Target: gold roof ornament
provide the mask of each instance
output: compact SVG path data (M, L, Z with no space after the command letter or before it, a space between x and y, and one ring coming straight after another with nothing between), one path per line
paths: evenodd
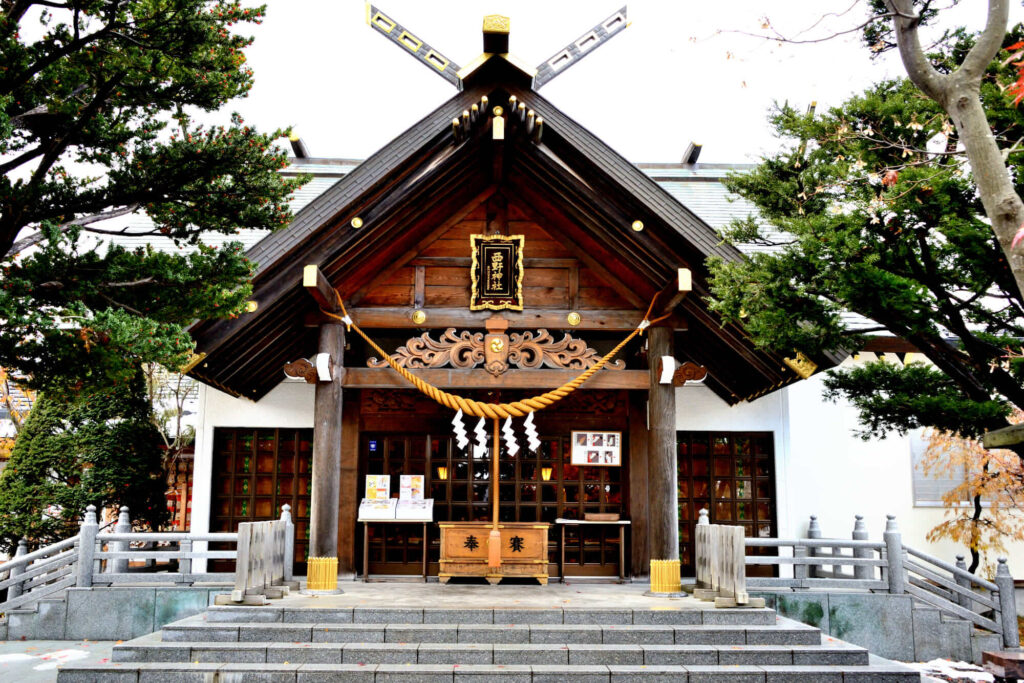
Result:
M510 31L510 18L502 15L495 14L493 15L488 15L483 18L483 33L501 33L508 34Z
M817 364L801 352L798 351L795 358L783 358L784 361L787 366L803 379L807 379L814 373L817 368Z
M484 17L483 22L483 50L484 54L508 54L509 48L510 18L502 15L489 15Z

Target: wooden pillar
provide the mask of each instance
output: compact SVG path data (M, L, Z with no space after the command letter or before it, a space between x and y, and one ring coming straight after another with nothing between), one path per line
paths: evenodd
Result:
M648 489L649 507L648 528L649 550L651 560L679 560L678 528L675 408L675 387L671 384L660 384L660 360L662 356L674 356L674 331L667 327L653 327L648 330L648 363L650 367L650 385L648 401Z
M343 358L345 334L343 325L339 323L323 323L320 328L319 352L328 354L333 362L332 379L328 381L318 381L315 390L312 483L310 529L310 558L325 558L325 563L334 566L334 585L328 587L310 586L313 590L328 590L336 588L341 461L343 393L342 385L344 377Z
M355 390L347 390L342 415L340 493L338 527L339 531L338 544L338 569L341 576L356 573L355 542L357 527L358 506L360 499L358 476L359 418L359 392Z
M650 556L648 542L649 499L648 486L648 442L647 419L647 394L642 391L629 391L629 398L629 518L631 522L629 533L631 554L630 575L635 578L648 577Z

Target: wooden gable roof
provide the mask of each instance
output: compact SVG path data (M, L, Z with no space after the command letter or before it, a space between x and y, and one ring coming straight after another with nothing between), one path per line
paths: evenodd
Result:
M687 267L693 272L693 292L676 307L677 356L709 367L708 386L729 403L765 393L800 378L779 357L756 349L738 326L725 325L706 308L707 256L738 260L743 255L722 242L715 231L637 168L534 91L507 63L494 57L465 81L463 90L392 141L300 211L287 228L264 238L247 253L258 267L253 283L257 311L230 320L200 321L190 329L204 358L189 374L231 394L258 400L281 381L283 365L316 350L316 330L305 324L318 310L301 285L302 266L315 263L345 298L364 290L386 270L406 262L495 192L511 194L544 219L548 232L615 287L618 294L641 313L656 294L673 289L678 267ZM484 98L507 109L511 96L545 121L539 143L512 122L504 142L491 139L489 111L467 134L456 137L451 122ZM522 315L518 327L536 327L529 315ZM839 359L815 358L820 366L833 365ZM641 232L630 229L637 219L645 225ZM376 324L353 316L366 328ZM351 223L357 216L363 223L357 230Z

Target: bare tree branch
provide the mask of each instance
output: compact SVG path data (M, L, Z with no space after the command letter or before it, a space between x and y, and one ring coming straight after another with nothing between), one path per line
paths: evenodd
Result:
M902 61L912 82L927 95L941 104L944 93L943 83L947 77L938 72L927 59L921 47L918 31L920 18L913 10L913 0L884 0L892 15L897 36L897 42Z
M133 213L140 208L140 204L132 204L123 207L75 219L57 226L60 231L73 226L86 226L93 223L122 216ZM42 231L38 231L14 243L4 257L9 257L41 242L45 237ZM96 231L105 233L124 232L124 231Z
M958 71L962 72L966 78L971 80L980 79L1001 48L1009 18L1009 0L989 0L989 7L985 28L967 55Z

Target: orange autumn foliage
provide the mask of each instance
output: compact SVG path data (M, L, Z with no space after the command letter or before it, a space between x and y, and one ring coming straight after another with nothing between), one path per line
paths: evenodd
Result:
M926 537L928 541L951 540L966 546L980 555L984 573L992 574L993 568L992 557L1007 553L1007 543L1024 540L1024 464L1018 455L1008 450L986 450L979 441L961 438L948 432L933 431L926 437L927 445L920 467L926 475L950 479L962 478L963 482L944 493L945 520L929 531ZM1016 408L1009 422L1016 424L1024 421L1024 412ZM978 509L974 503L976 495L981 497L982 506Z
M11 423L11 428L0 433L0 461L9 459L17 435L20 431L36 398L35 393L19 385L16 380L12 378L6 369L0 367L0 407L6 409Z

